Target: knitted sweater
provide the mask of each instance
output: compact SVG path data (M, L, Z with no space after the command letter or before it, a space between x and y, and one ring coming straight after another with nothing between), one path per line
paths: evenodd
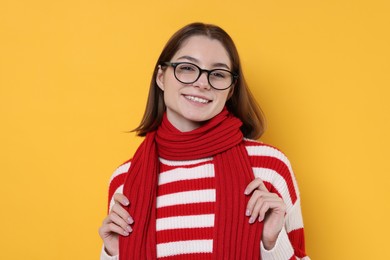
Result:
M184 259L212 259L214 217L216 198L213 158L209 158L187 161L169 161L159 157L160 166L157 194L157 217L156 222L157 258L165 260ZM301 259L308 260L305 251L303 225L298 187L289 162L285 155L274 147L252 140L245 139L244 144L248 153L255 177L261 178L271 190L284 200L287 207L284 227L281 231L273 249L267 251L260 242L259 248L262 260L275 259ZM114 193L122 193L124 180L132 161L128 161L117 168L110 180L109 193L109 209L114 205L113 197ZM101 260L116 260L119 256L108 256L103 248L101 255Z

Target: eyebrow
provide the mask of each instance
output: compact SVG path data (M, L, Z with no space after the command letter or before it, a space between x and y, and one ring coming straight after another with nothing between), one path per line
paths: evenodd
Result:
M180 57L179 56L178 60L184 59L188 60L192 62L199 63L199 60L195 58L190 56L185 55ZM230 70L229 66L224 63L213 63L212 66L215 67L222 67L227 69Z

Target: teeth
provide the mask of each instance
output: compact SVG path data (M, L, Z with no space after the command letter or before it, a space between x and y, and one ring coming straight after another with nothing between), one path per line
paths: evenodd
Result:
M197 97L191 96L185 96L186 98L192 101L193 101L205 104L209 102L208 100Z

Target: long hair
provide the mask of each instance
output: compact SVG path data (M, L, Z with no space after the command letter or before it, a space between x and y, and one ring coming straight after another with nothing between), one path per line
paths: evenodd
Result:
M232 90L233 91L226 103L226 108L243 122L241 130L245 138L258 139L264 133L265 127L265 120L264 115L249 89L245 80L242 70L238 52L232 39L223 29L215 25L200 23L192 23L185 26L179 30L169 39L161 53L156 63L150 85L146 108L143 117L139 126L133 130L140 136L145 136L148 132L156 130L161 123L166 108L163 96L163 91L157 86L156 79L158 71L158 66L171 59L180 48L184 41L193 36L205 36L218 41L224 46L230 58L232 65L232 71L238 75L238 79L235 84Z

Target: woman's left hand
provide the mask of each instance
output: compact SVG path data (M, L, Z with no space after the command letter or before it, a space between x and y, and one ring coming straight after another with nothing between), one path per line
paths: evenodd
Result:
M278 236L284 224L286 210L286 206L283 200L275 193L270 193L260 178L256 178L251 182L248 185L245 190L245 194L248 195L252 194L247 205L246 216L250 216L249 223L254 223L257 219L259 222L264 221L262 240L265 249L269 250L273 248L276 242Z

